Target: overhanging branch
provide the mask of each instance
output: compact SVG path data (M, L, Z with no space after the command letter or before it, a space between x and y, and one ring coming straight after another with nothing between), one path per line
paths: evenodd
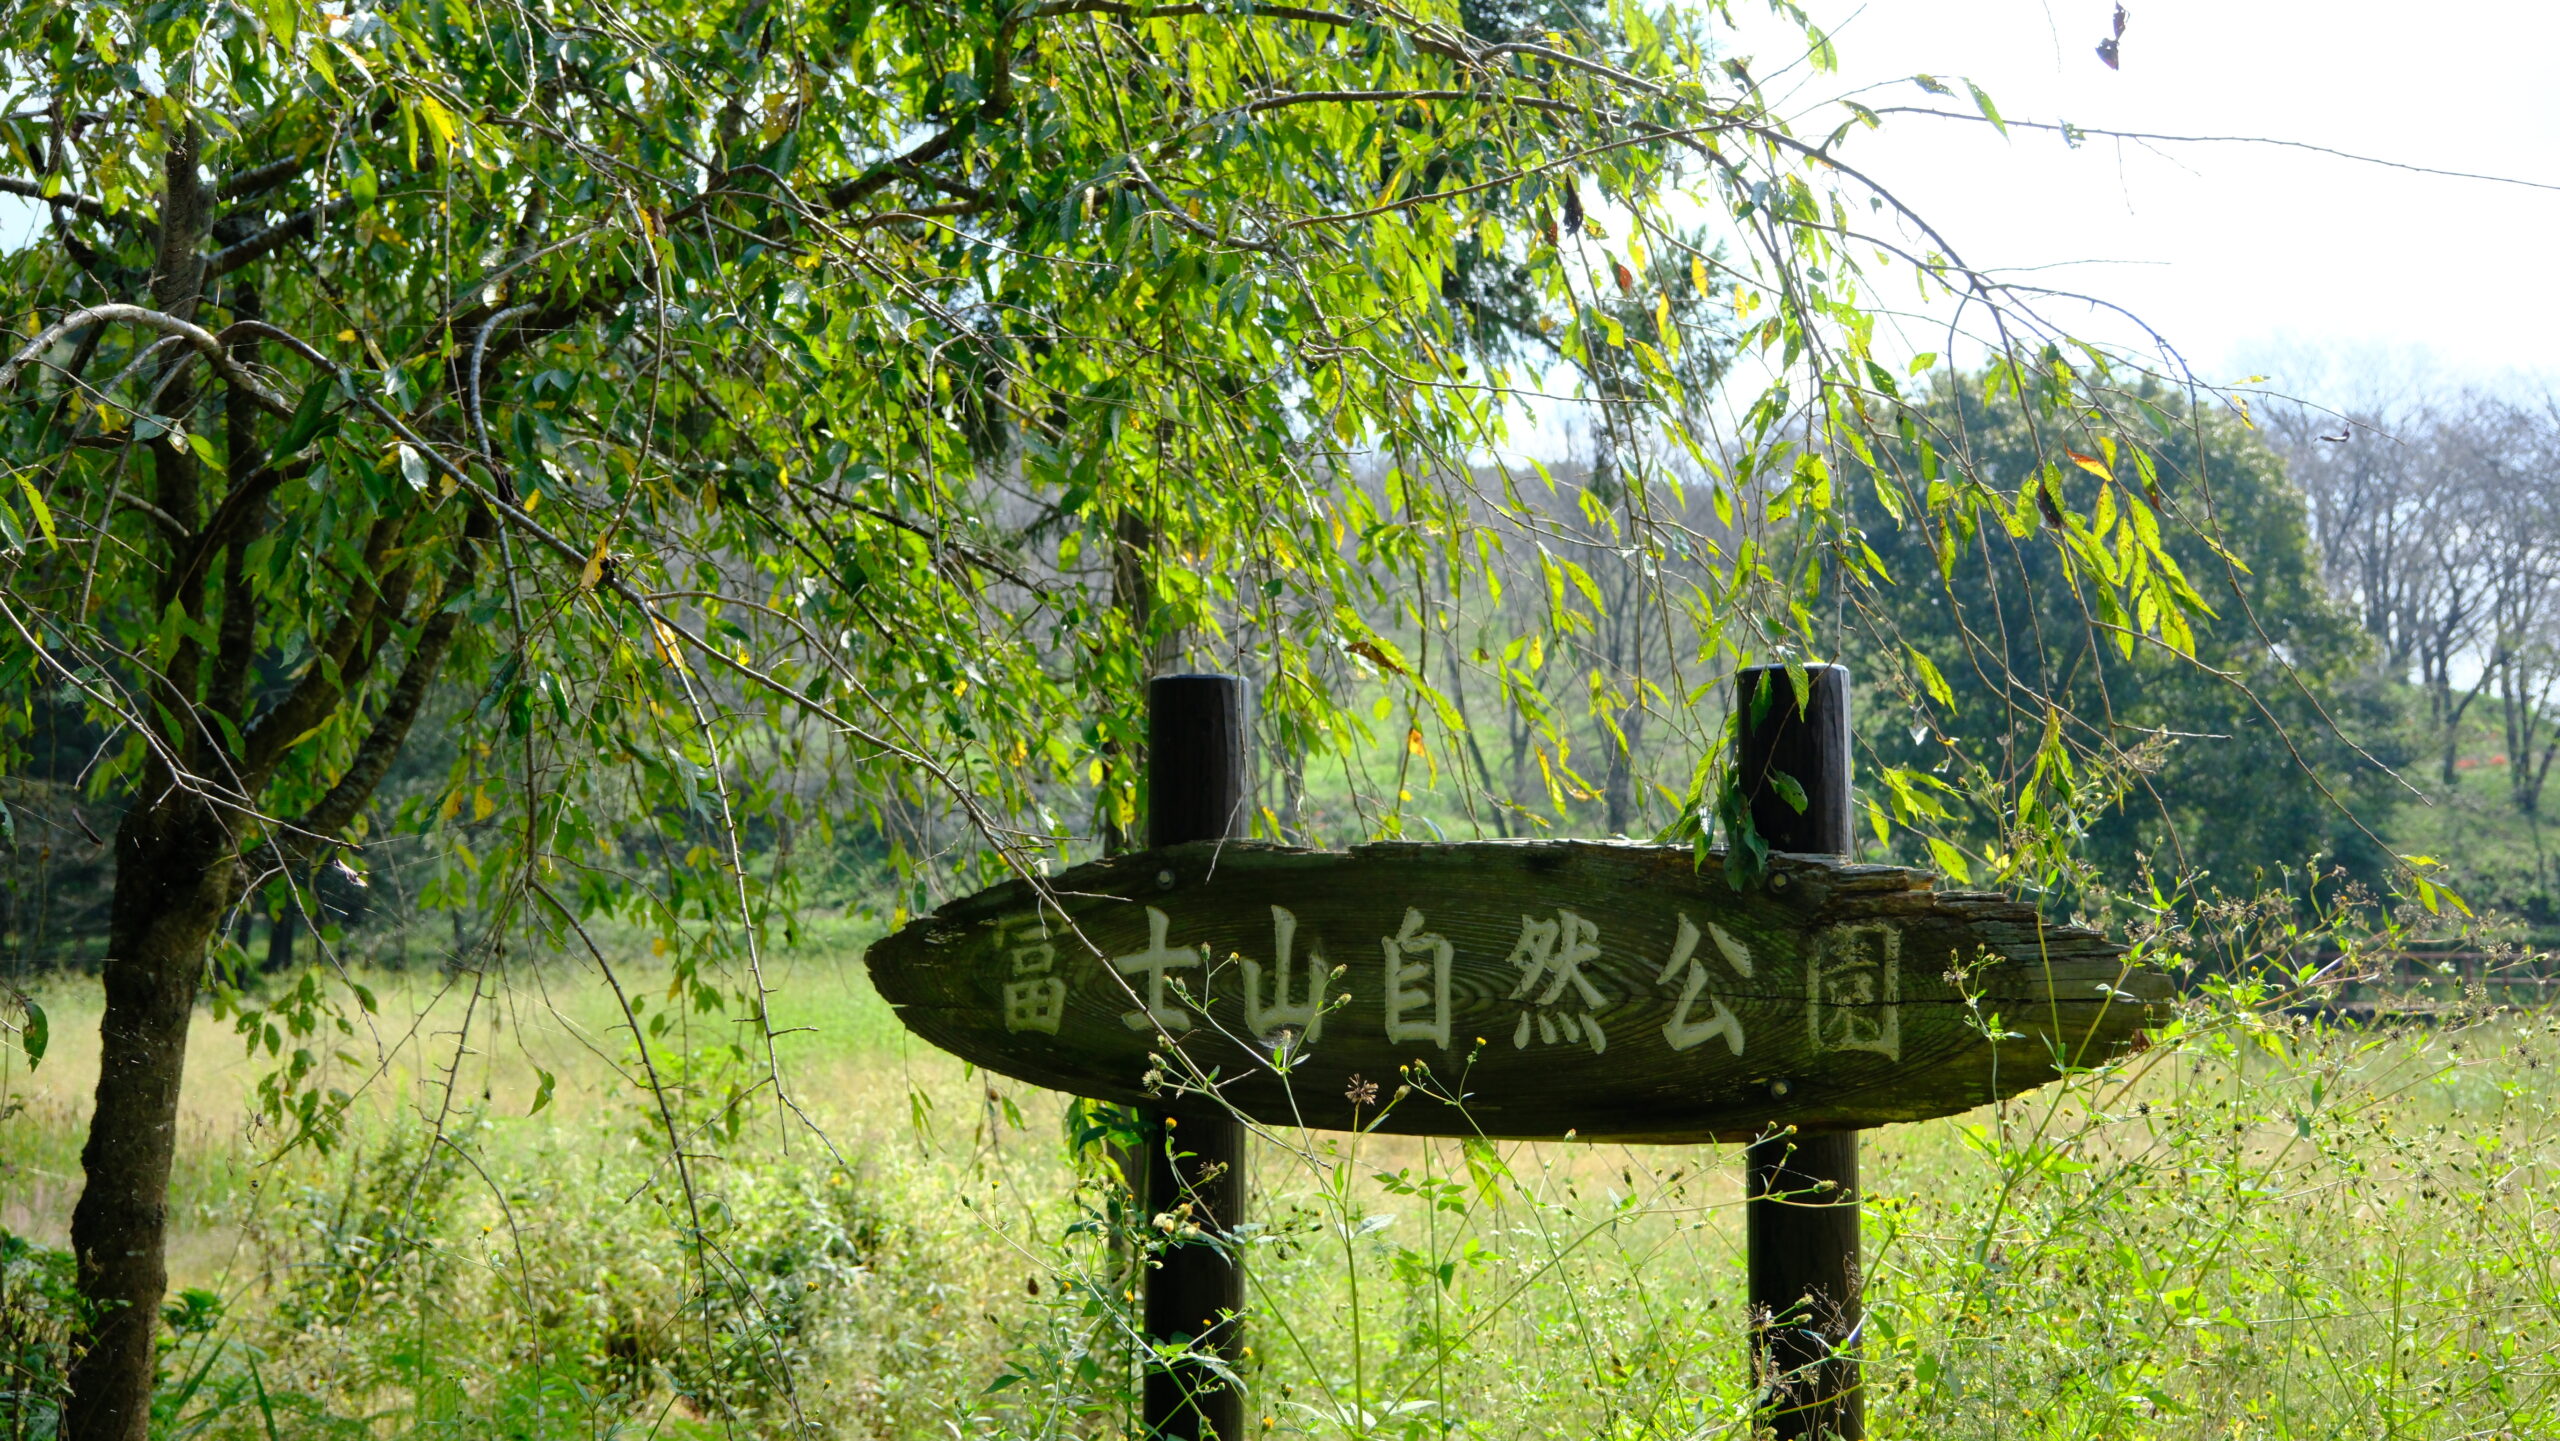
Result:
M294 408L268 390L230 356L220 337L202 327L158 309L116 302L75 311L41 331L0 368L0 392L13 387L24 368L69 333L86 324L123 322L139 325L182 339L201 355L225 381L240 388L257 406L280 418L291 418Z

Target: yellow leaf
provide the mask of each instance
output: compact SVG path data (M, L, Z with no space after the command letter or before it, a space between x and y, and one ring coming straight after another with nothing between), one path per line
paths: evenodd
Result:
M457 134L457 127L452 113L432 96L421 96L417 107L436 134L442 148L448 151L454 146Z
M679 671L689 670L679 650L680 640L675 630L664 621L653 617L651 622L655 639L663 659Z
M1933 861L1940 870L1960 884L1968 883L1971 879L1970 865L1963 853L1942 839L1930 836L1926 842Z
M49 547L58 547L59 543L51 510L44 497L35 487L25 474L21 473L17 478L22 493L29 505L42 535Z
M2066 454L2073 463L2086 471L2102 479L2113 480L2112 472L2107 466L2096 458L2066 449Z
M1410 727L1406 739L1407 750L1414 756L1421 757L1426 755L1423 732L1417 727Z
M1928 694L1942 705L1952 709L1956 703L1951 689L1938 668L1930 658L1915 647L1906 645L1906 650Z

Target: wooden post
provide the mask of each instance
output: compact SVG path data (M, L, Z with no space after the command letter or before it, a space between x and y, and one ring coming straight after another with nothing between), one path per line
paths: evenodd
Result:
M1247 1203L1243 1125L1389 1123L1355 1099L1400 1068L1498 1031L1513 1043L1462 1054L1479 1105L1460 1115L1414 1097L1387 1129L1420 1136L1583 1137L1630 1144L1746 1140L1751 1351L1762 1419L1779 1437L1862 1441L1857 1128L1953 1114L2054 1079L2062 1057L2122 1053L2170 1012L2170 978L2127 964L2125 947L1994 894L1935 891L1926 872L1836 864L1851 849L1849 677L1837 667L1745 673L1734 753L1737 803L1757 818L1748 832L1784 851L1759 885L1729 885L1735 854L1702 866L1690 848L1567 840L1383 845L1326 853L1247 841L1243 686L1226 676L1166 677L1150 689L1148 850L1097 859L1038 886L1019 879L952 902L868 948L876 988L915 1033L998 1074L1154 1111L1123 1166L1159 1242L1146 1273L1142 1328L1155 1349L1182 1359L1149 1367L1140 1404L1150 1441L1250 1441L1240 1361L1244 1277L1233 1244ZM1219 955L1235 957L1239 982L1217 1001L1261 1045L1313 1034L1325 993L1379 998L1342 1014L1288 1068L1234 1067L1207 1103L1149 1088L1172 1034L1212 1036L1196 984ZM1957 1014L1966 998L1990 998L2021 1032L1995 1049ZM1518 961L1535 945L1548 992L1523 992ZM1061 966L1053 916L1092 950Z
M1752 1143L1745 1151L1747 1255L1752 1365L1776 1437L1863 1441L1865 1419L1856 1344L1862 1312L1857 1132L1780 1134ZM1847 856L1852 850L1849 674L1843 666L1807 666L1810 688L1801 708L1792 678L1783 666L1745 668L1737 681L1739 773L1754 825L1772 850ZM1776 779L1782 774L1800 788L1805 805L1800 811Z
M1155 678L1149 685L1147 843L1150 848L1194 841L1246 836L1252 796L1246 765L1247 724L1242 680L1226 675L1178 675ZM1149 1218L1173 1212L1214 1237L1231 1237L1244 1218L1246 1202L1246 1128L1230 1113L1196 1110L1177 1116L1153 1109L1145 1113L1144 1214ZM1144 1330L1151 1343L1203 1338L1232 1371L1241 1365L1240 1319L1246 1300L1241 1262L1214 1243L1169 1245L1144 1281ZM1144 1435L1163 1441L1245 1441L1243 1392L1206 1365L1189 1362L1168 1367L1149 1366L1143 1382Z

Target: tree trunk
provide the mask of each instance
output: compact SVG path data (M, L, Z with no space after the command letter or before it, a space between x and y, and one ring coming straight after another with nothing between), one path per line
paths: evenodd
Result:
M1460 661L1456 627L1452 625L1444 639L1443 653L1450 684L1449 694L1461 724L1468 754L1472 759L1476 774L1470 785L1481 798L1490 813L1496 835L1507 839L1511 833L1504 805L1509 799L1508 794L1498 799L1494 791L1495 779L1488 763L1467 703L1467 677ZM1475 808L1471 803L1469 808L1471 815Z
M289 897L286 904L272 920L268 932L267 954L260 968L261 975L278 975L292 970L299 919L298 905Z
M229 819L200 796L163 778L158 795L131 808L118 829L95 1113L82 1156L85 1184L70 1225L80 1292L92 1310L75 1345L63 1434L67 1441L147 1441L155 1374L155 1330L167 1281L164 1244L178 1105L189 1022L208 943L220 924L233 882L236 842Z
M2458 783L2458 760L2461 736L2460 727L2469 708L2483 693L2506 662L2505 650L2500 646L2485 663L2480 680L2456 703L2452 703L2449 678L2442 681L2447 699L2440 718L2443 729L2444 748L2441 760L2441 781L2449 789Z
M1603 743L1609 747L1603 788L1604 808L1604 830L1612 836L1626 836L1633 821L1633 779L1631 758L1626 747L1614 737L1603 736Z

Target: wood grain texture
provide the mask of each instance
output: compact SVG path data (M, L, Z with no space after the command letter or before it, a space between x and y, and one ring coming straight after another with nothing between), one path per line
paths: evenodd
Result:
M1735 769L1755 828L1771 850L1826 855L1854 853L1850 674L1844 666L1816 664L1803 667L1808 690L1800 707L1791 676L1785 666L1748 667L1738 674L1735 687L1736 712L1740 722ZM1804 804L1800 811L1786 797L1776 780L1781 775L1799 787Z
M1761 1392L1760 1421L1778 1441L1862 1441L1865 1431L1858 1339L1864 1327L1858 1132L1852 1130L1806 1135L1780 1129L1744 1147L1751 1372ZM1736 776L1757 834L1770 849L1845 858L1853 852L1851 678L1844 666L1806 666L1802 697L1785 666L1747 667L1736 675ZM1799 798L1785 796L1780 776L1802 789Z
M1041 1085L1106 1099L1208 1111L1201 1085L1263 1123L1337 1127L1372 1123L1390 1133L1676 1142L1747 1139L1775 1124L1823 1131L1945 1116L2024 1090L2123 1050L2166 1014L2167 978L2127 966L2120 946L1995 893L1933 890L1925 872L1781 855L1764 888L1743 895L1686 849L1585 841L1378 844L1328 853L1244 842L1199 842L1092 862L1048 881L1046 899L1018 881L965 898L873 945L868 960L876 986L917 1034L988 1069ZM1359 1081L1378 1085L1377 1101L1355 1105ZM1428 1078L1399 1102L1399 1083Z
M1142 1391L1142 1434L1152 1441L1245 1441L1243 1388L1227 1380L1245 1365L1241 1324L1247 1302L1242 1249L1230 1244L1246 1221L1249 1199L1247 1124L1226 1112L1196 1116L1187 1124L1150 1106L1142 1112L1143 1158L1122 1157L1140 1179L1140 1192L1148 1215L1184 1214L1204 1232L1200 1240L1168 1244L1144 1275L1144 1335L1156 1347L1195 1342L1221 1359L1220 1366L1195 1353L1167 1365L1146 1367ZM1244 834L1250 802L1245 686L1238 677L1212 674L1157 676L1148 685L1148 835L1150 847L1235 840Z

